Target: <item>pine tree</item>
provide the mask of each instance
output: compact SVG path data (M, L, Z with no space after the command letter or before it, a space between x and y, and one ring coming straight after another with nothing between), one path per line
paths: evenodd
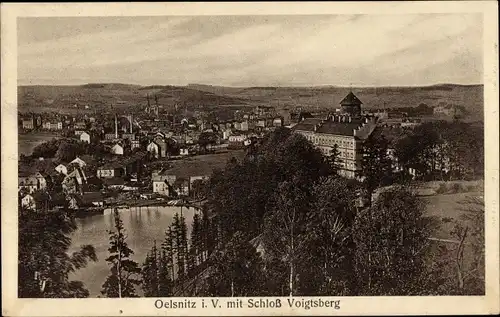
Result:
M202 225L199 214L195 214L193 217L192 229L191 234L191 238L190 253L193 258L193 262L195 266L200 264L202 261L202 251L203 253L202 244Z
M158 259L158 296L163 297L170 297L172 294L172 279L170 276L171 269L170 267L171 259L168 258L166 253L164 250L160 250L160 255Z
M202 261L206 261L215 248L215 236L214 238L216 232L214 230L216 229L213 224L215 222L208 218L208 212L205 210L203 210L201 227L202 235L202 243L203 257Z
M142 279L143 281L142 286L144 293L145 297L159 297L159 264L160 260L156 246L156 241L155 241L150 251L146 256L146 258L142 268Z
M187 227L186 222L184 216L181 215L179 219L179 242L178 251L180 256L182 260L181 265L182 263L182 269L181 271L184 276L187 275L187 268L189 260L188 258L189 256L189 250L187 234Z
M106 260L111 267L111 273L103 284L102 287L101 293L108 297L137 297L135 287L141 284L141 280L139 278L141 271L136 262L130 259L130 257L134 252L127 246L125 231L117 209L115 208L113 215L114 215L114 227L115 231L108 231L110 236L110 246L108 249L110 255Z
M330 174L335 176L336 174L337 176L341 168L339 160L340 154L337 144L335 144L328 157L327 156L327 161L330 167Z
M162 245L162 263L164 267L167 271L167 275L171 277L173 281L175 278L174 265L175 261L174 254L174 241L173 236L172 225L170 225L165 233L165 239Z
M178 213L176 213L173 220L172 227L174 246L174 252L176 256L177 280L181 280L184 276L185 272L185 252L183 244L181 218Z

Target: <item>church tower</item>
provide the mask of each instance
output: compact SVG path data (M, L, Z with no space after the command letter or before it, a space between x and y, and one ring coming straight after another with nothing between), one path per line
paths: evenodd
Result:
M354 95L352 91L340 102L341 108L341 113L344 114L350 115L352 117L360 117L361 115L361 108L362 102Z

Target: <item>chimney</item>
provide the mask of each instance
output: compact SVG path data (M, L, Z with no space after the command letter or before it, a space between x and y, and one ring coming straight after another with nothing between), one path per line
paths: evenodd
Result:
M317 125L314 125L314 132L316 132L318 127Z
M133 116L131 115L129 115L130 129L130 134L134 133L133 132L133 123L132 119L133 121Z
M118 125L116 113L115 115L115 138L118 139Z

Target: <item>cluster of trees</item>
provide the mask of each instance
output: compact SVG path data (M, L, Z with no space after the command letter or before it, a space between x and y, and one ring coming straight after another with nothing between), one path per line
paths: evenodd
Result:
M193 217L192 227L190 239L188 241L187 227L185 218L181 215L175 214L172 223L165 232L165 237L159 248L155 242L145 258L142 268L142 277L143 281L142 288L146 297L173 296L174 292L183 292L184 283L189 279L199 273L202 268L206 266L206 262L210 253L214 250L217 237L211 234L212 230L210 220L205 212L202 217L196 213Z
M33 149L31 157L36 158L40 157L47 158L54 158L61 162L69 162L79 155L89 155L104 156L108 154L108 152L101 143L95 143L91 144L74 139L63 138L65 139L55 139L39 144Z
M395 155L400 165L404 167L414 167L419 173L423 177L427 179L437 179L441 180L454 179L473 179L482 176L484 165L484 135L483 127L457 121L451 122L439 121L437 122L425 123L418 126L405 137L399 140L395 146Z
M217 135L213 132L202 132L199 136L198 140L198 144L199 144L202 150L202 151L206 152L209 145L216 145L217 143Z
M145 293L155 297L161 284L160 279L162 269L173 262L187 269L188 274L183 273L183 282L172 283L173 273L166 280L177 290L177 294L202 296L367 295L417 295L432 292L424 259L429 229L422 218L423 204L406 188L395 188L380 195L373 205L363 210L358 210L356 203L359 191L364 189L358 182L341 178L336 173L335 159L325 157L300 135L292 134L288 129L278 129L259 144L240 162L231 159L224 170L214 173L207 187L207 203L204 215L210 213L214 217L204 217L201 225L197 215L194 220L187 260L182 256L166 256L166 263L162 259L173 248L158 250L155 245L146 259L144 280L153 281ZM373 171L364 177L376 179L379 172ZM185 287L192 284L196 287Z
M208 209L215 214L211 229L216 231L216 247L209 254L210 270L205 270L205 281L196 292L206 295L246 296L252 294L271 295L411 295L448 294L452 292L471 292L471 287L456 291L455 275L449 278L447 287L443 288L438 267L429 264L429 221L423 216L424 204L405 183L385 189L372 203L372 193L393 182L392 163L387 154L388 142L384 137L369 138L363 151L361 177L364 182L344 179L337 175L337 150L328 158L322 156L309 142L285 129L279 129L254 147L240 163L232 159L223 171L215 172L207 187ZM363 192L368 193L368 204L361 208L357 203Z
M424 259L429 230L422 216L423 206L417 197L404 187L396 187L380 195L370 207L362 209L357 208L358 193L363 190L372 191L383 185L380 179L392 169L386 155L387 142L373 140L364 158L362 176L366 179L363 183L339 177L336 172L338 168L336 151L327 159L305 139L285 129L279 129L260 144L242 162L230 161L224 170L214 174L208 187L208 207L214 212L218 239L215 250L208 256L212 260L206 283L199 292L206 295L247 296L253 294L275 296L296 295L417 295L432 291Z
M391 112L402 113L409 117L418 116L432 115L434 111L434 107L426 105L425 103L421 103L416 107L397 107L386 109Z

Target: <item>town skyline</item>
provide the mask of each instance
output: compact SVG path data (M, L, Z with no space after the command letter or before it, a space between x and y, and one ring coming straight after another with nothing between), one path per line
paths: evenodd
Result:
M199 84L233 87L266 86L296 87L311 86L370 87L399 86L426 86L438 84L482 84L483 71L482 50L482 16L477 14L413 14L409 15L325 15L303 16L244 16L150 17L21 18L18 22L18 85L77 85L89 83L118 83L144 85L157 84L179 86Z

